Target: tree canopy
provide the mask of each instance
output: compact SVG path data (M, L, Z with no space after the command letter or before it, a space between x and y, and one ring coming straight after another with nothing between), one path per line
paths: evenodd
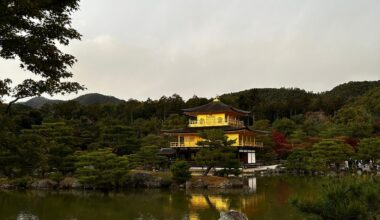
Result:
M71 14L79 8L79 0L47 0L33 1L25 0L15 1L5 0L0 2L0 57L7 59L18 59L20 62L20 67L40 77L39 79L31 78L26 79L18 85L13 85L11 79L0 79L0 97L7 95L13 98L9 106L21 98L36 96L46 93L52 95L58 93L64 94L74 92L85 88L76 82L70 82L66 80L73 76L69 69L76 61L75 57L69 54L63 52L58 48L58 44L66 46L73 39L80 39L81 35L71 27Z
M354 153L352 148L348 145L337 142L335 141L325 140L320 142L313 145L312 147L304 149L296 149L291 153L287 159L286 166L291 170L317 171L325 171L329 170L333 165L336 170L340 164L349 159Z
M201 165L206 166L206 171L202 174L207 176L211 169L216 166L220 166L224 167L223 171L218 173L223 175L231 173L238 174L239 172L240 163L237 158L231 146L237 141L235 140L229 140L222 130L216 129L212 129L210 130L206 130L200 134L203 139L196 144L204 147L197 154L195 160Z
M319 193L317 197L301 198L293 198L292 203L298 210L306 214L314 219L337 220L347 220L362 219L364 220L377 219L380 213L380 201L379 197L380 189L379 185L376 179L363 179L346 177L346 178L331 179L326 181L320 186L318 186Z
M376 161L380 160L380 138L365 138L360 141L357 147L358 151L357 154L357 158L361 160L368 161L372 160L372 162L376 162Z
M17 178L27 176L35 178L44 178L54 174L58 176L70 176L77 173L78 157L82 154L107 150L107 155L126 158L128 169L160 170L169 168L169 160L158 155L159 148L168 147L172 137L162 136L160 131L164 129L174 129L186 126L187 118L180 113L182 108L192 107L209 102L206 98L195 97L185 100L175 94L155 100L150 99L145 101L131 100L113 103L95 104L82 104L76 101L56 102L37 108L33 108L20 104L13 105L13 114L7 116L3 111L7 106L0 103L0 175L12 178ZM252 129L272 131L272 135L256 135L256 141L264 143L264 148L256 150L257 161L265 163L272 160L280 159L287 160L288 169L311 171L327 171L337 168L343 161L351 158L378 162L377 149L377 140L380 133L379 120L376 109L378 97L378 89L370 86L370 90L359 92L364 95L357 96L357 90L353 88L352 100L330 113L324 110L323 105L311 101L327 94L311 94L295 89L260 89L223 95L222 98L229 102L234 106L248 110L252 107L255 113ZM237 174L240 166L232 140L228 140L221 130L211 130L200 135L205 139L198 144L205 147L194 158L194 162L210 169L216 166L222 166L227 169L214 173L218 175ZM311 99L305 100L304 110L289 110L293 92L304 94ZM284 105L285 111L274 109L279 112L274 114L270 108L278 106L266 105L266 96L275 99L275 94L282 97L277 105ZM356 87L354 82L349 88ZM252 96L245 96L252 92ZM319 110L313 112L314 107ZM110 150L113 155L108 155ZM345 89L345 93L350 91Z

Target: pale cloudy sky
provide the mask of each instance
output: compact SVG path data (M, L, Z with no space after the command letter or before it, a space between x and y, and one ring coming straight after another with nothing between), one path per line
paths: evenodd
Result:
M115 96L122 99L136 98L141 100L177 93L186 98L196 95L210 97L215 95L257 87L299 87L311 91L322 91L331 89L334 85L353 80L380 80L380 1L376 0L106 0L81 0L81 10L75 13L73 22L74 26L83 36L83 40L74 42L64 50L78 57L78 61L73 70L76 80L85 85L89 89L81 93L96 92ZM17 63L0 60L1 70L17 81L32 74L19 70ZM76 94L64 97L59 96L55 98L73 98Z

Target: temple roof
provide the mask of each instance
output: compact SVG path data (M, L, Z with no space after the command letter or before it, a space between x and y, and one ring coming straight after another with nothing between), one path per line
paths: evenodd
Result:
M158 151L158 155L167 155L165 156L170 155L174 155L176 154L176 150L172 148L161 148L159 152Z
M236 132L241 131L252 132L262 134L267 134L271 132L258 130L251 129L251 128L246 126L242 127L228 126L216 126L212 127L208 126L210 127L187 127L179 129L162 130L163 133L166 134L197 134L202 131L204 130L215 129L219 129L224 131L225 132Z
M191 108L183 109L184 114L192 116L196 115L193 113L227 113L229 112L237 114L243 116L249 116L251 112L249 111L245 111L228 105L218 100L220 99L215 99L214 101L207 104Z

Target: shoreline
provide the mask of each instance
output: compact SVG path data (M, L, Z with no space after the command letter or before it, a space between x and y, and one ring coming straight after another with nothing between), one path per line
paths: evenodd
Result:
M72 177L65 177L62 181L58 182L48 179L30 179L30 183L25 186L19 186L14 183L15 180L3 179L0 178L0 191L38 190L47 191L88 191L111 192L119 192L133 190L158 189L180 191L184 190L187 191L216 191L223 190L221 191L230 190L249 190L251 187L256 185L256 178L278 177L323 178L335 177L337 178L345 176L357 176L366 175L375 176L379 175L378 173L356 174L344 172L340 173L332 173L320 175L314 175L298 173L293 173L287 172L283 173L265 172L261 172L254 175L242 175L238 177L199 176L193 176L190 180L185 183L179 184L171 180L151 179L146 175L143 176L148 177L144 182L131 182L123 187L115 188L100 188L81 185L78 180ZM67 182L67 179L71 179L71 185L65 185L61 182ZM254 178L255 179L253 183L248 180Z

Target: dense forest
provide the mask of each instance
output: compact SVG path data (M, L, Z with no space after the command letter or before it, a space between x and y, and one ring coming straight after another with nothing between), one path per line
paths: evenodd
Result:
M76 176L84 182L95 182L104 183L105 179L110 180L114 186L121 184L125 172L132 169L159 169L168 168L168 161L163 157L156 154L160 148L168 146L168 138L161 135L161 129L181 128L187 124L187 118L181 114L181 109L200 105L210 102L212 98L203 98L195 96L186 100L175 94L169 97L164 96L157 100L140 101L132 99L125 101L96 94L68 101L43 101L47 104L34 103L34 109L25 103L14 104L10 112L6 112L7 103L0 104L0 176L15 179L32 177L60 179L64 176ZM380 130L380 81L366 81L364 82L351 82L340 85L327 92L315 93L296 88L264 89L254 89L222 95L221 100L226 103L245 110L251 110L253 114L250 122L254 129L272 131L271 135L260 136L266 147L258 152L258 160L264 162L280 159L288 159L288 167L293 169L316 170L326 169L326 164L339 163L350 158L375 161L380 158L380 142L378 137Z

